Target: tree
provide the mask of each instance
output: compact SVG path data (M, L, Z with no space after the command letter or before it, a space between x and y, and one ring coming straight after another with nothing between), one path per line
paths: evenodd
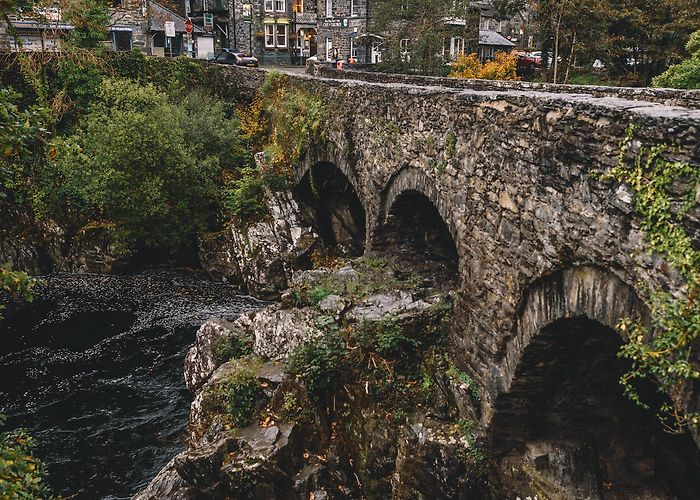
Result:
M472 8L467 0L417 0L409 2L402 0L379 0L374 7L374 21L373 30L385 36L387 48L384 54L386 65L393 70L419 72L423 74L441 74L445 63L442 55L445 39L455 36L463 38L465 47L475 48L478 40L478 9ZM445 22L450 19L459 20L453 24Z
M691 89L700 89L700 29L692 34L689 41L686 46L687 51L692 55L689 58L679 63L672 66L662 74L653 79L653 85L656 87L665 87Z
M69 35L69 42L77 47L88 48L94 48L99 46L107 37L107 27L110 21L110 15L105 0L68 0L64 2L63 12L66 20L74 26Z
M238 120L230 117L224 104L201 93L190 94L175 105L168 96L151 85L141 86L129 80L105 79L101 84L100 95L80 121L75 132L67 137L55 139L49 149L50 161L42 169L35 200L35 212L87 227L101 226L109 230L118 248L127 255L140 250L157 251L167 256L178 256L193 249L198 232L208 227L213 209L221 203L221 179L224 169L235 169L239 160Z

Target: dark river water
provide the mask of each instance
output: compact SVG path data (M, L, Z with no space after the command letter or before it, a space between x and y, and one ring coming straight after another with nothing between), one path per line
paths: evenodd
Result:
M197 273L166 271L150 271L128 276L55 275L47 277L34 303L15 306L6 311L7 318L0 326L0 412L8 416L6 428L25 427L37 439L36 453L48 467L48 480L55 493L80 498L128 498L141 488L178 452L184 449L183 434L187 424L190 396L184 384L182 366L185 354L193 342L198 327L209 318L234 318L242 312L260 306L259 302L241 295L226 285L213 283Z

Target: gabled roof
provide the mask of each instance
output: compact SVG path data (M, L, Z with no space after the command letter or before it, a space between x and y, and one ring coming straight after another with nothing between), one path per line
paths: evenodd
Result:
M149 29L151 31L165 31L165 22L170 21L175 22L175 31L181 33L185 33L185 18L156 2L151 0L149 3L148 11ZM193 33L205 33L204 29L194 26L193 29Z
M479 44L482 45L512 47L516 46L515 44L501 35L497 32L488 30L480 30L479 33Z

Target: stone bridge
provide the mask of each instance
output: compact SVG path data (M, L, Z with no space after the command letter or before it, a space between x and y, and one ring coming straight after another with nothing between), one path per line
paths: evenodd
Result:
M613 330L622 318L647 315L637 284L641 282L682 294L680 278L660 256L649 252L627 187L597 177L616 164L628 125L636 125L632 150L666 143L673 148L672 158L700 166L700 92L645 91L552 87L531 88L525 84L470 84L412 77L392 77L386 81L372 74L371 81L290 77L291 85L319 89L331 107L333 118L295 173L299 186L309 182L310 174L329 204L347 206L343 223L357 247L369 251L392 249L421 261L438 261L458 290L457 311L451 334L451 348L459 363L481 386L481 420L491 431L495 451L508 455L516 445L537 455L552 449L548 444L609 420L616 430L604 440L625 432L628 413L638 411L622 398L618 378L625 365L615 357L623 338ZM700 211L697 206L689 215L688 229L698 243ZM698 410L698 388L687 393L688 408Z

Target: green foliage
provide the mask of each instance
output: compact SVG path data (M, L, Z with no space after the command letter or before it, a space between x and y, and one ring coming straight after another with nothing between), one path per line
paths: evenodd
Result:
M376 352L382 356L391 357L399 356L420 346L421 344L419 340L407 336L401 323L395 318L391 316L387 316L378 321L362 321L356 330L354 335L356 340L361 347L367 350L371 350Z
M234 330L229 335L217 337L212 344L211 352L214 363L218 366L230 360L242 357L251 354L252 350L252 345L253 339L240 330Z
M688 89L700 89L700 29L692 34L686 46L687 51L690 53L690 58L672 66L662 74L653 79L653 86L658 87L664 87Z
M240 221L248 223L259 221L267 214L267 207L265 201L264 182L260 172L255 168L250 167L240 170L237 177L229 181L224 190L224 208L237 217Z
M450 378L452 380L465 385L470 391L473 402L478 404L481 400L478 388L474 380L465 372L459 370L451 359L446 356L446 359L448 366L447 374Z
M101 42L107 39L107 27L110 22L110 15L107 8L107 4L106 0L71 0L63 10L63 15L66 21L70 22L73 26L68 38L69 43L77 47L86 48L95 48L99 46Z
M242 427L249 424L254 410L255 399L260 389L259 381L252 370L243 369L238 372L232 377L228 379L226 385L228 394L227 407L232 423L237 427Z
M44 483L45 471L43 464L31 454L34 446L34 440L22 429L12 431L0 432L0 498L9 499L34 500L44 498L48 498L50 494L47 487ZM0 414L0 427L4 422L4 418Z
M675 297L662 290L649 291L648 302L651 314L651 327L639 319L627 318L618 325L629 341L621 349L620 356L631 361L632 368L622 376L621 381L627 395L639 404L644 405L634 385L637 379L650 379L658 384L660 390L672 398L674 405L664 404L659 416L670 430L680 431L686 426L699 426L700 415L686 412L679 400L689 381L700 378L700 373L693 364L693 344L700 334L700 252L694 249L691 239L683 227L683 219L689 209L695 205L695 188L700 182L700 168L688 164L667 161L663 157L667 147L661 146L641 150L633 162L628 162L626 158L635 130L631 125L622 144L619 163L604 177L625 183L634 192L634 209L641 217L641 228L651 249L662 254L668 263L678 270L686 282L687 290L683 297ZM673 209L672 186L682 178L691 185L680 208Z
M36 148L41 148L41 144L49 136L46 128L47 109L37 106L31 106L21 111L18 105L21 95L8 88L0 88L0 202L5 200L20 203L26 199L28 195L29 164Z
M347 350L345 343L336 330L332 328L323 332L320 336L313 339L293 352L289 359L289 368L291 372L303 378L307 383L310 395L317 399L324 394L336 388L340 380L340 375Z
M0 291L5 293L14 299L20 297L30 302L34 299L34 290L38 283L36 279L29 277L26 273L18 271L13 271L6 265L0 265ZM0 320L3 320L2 312L4 305L0 304Z
M315 287L310 289L307 293L307 297L309 304L316 307L327 297L332 293L326 289L322 287Z
M70 213L84 224L90 221L108 221L116 227L115 236L127 251L146 249L158 250L166 255L174 255L192 248L197 233L206 227L211 207L219 201L219 182L223 169L235 165L240 148L236 120L228 116L227 110L222 103L200 93L189 94L182 102L172 103L166 94L149 85L141 86L130 80L106 79L101 83L99 99L93 103L74 134L54 140L50 152L51 160L40 174L40 185L34 200L35 213L57 217Z

